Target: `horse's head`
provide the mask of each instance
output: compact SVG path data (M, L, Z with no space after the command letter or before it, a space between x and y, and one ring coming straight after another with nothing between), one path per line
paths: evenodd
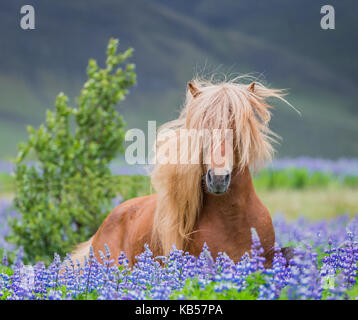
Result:
M270 159L274 149L271 144L276 136L268 127L271 116L269 109L272 107L265 102L266 97L276 97L284 101L280 90L268 89L259 83L253 82L249 86L233 82L228 82L216 84L210 83L202 83L196 81L188 83L187 104L184 115L186 128L207 130L211 133L210 139L205 139L211 143L204 144L204 161L203 172L206 189L213 194L224 194L229 188L233 169L242 170L246 167L254 167Z

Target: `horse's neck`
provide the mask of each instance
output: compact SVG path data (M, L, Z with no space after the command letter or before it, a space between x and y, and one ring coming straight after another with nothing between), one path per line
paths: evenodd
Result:
M251 249L251 228L254 227L258 233L265 252L269 252L273 245L275 237L271 219L269 213L256 194L249 169L247 167L243 171L232 175L232 179L228 192L222 195L216 196L206 192L204 195L202 211L200 212L197 223L197 232L193 234L196 240L191 243L190 251L197 255L201 253L203 243L207 243L214 257L220 252L225 251L235 262L239 261L243 254ZM267 259L271 259L270 255Z
M241 218L249 212L248 207L250 206L250 202L256 195L254 188L252 178L249 169L245 168L242 172L234 172L231 179L230 187L227 193L219 196L214 195L207 192L204 194L203 209L203 215L217 215L220 217L225 218L227 215L232 217L241 215Z

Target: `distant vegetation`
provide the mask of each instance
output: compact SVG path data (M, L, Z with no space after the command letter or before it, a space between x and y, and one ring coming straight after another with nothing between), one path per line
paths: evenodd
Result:
M254 179L255 188L268 190L279 189L295 189L318 188L322 189L330 187L358 187L358 176L337 176L331 173L318 172L318 171L310 173L307 169L299 168L287 168L289 169L277 170L267 169L260 172Z
M123 47L134 47L138 76L138 85L133 89L130 97L119 107L129 128L133 127L146 129L147 120L156 120L160 123L176 117L183 100L186 83L196 74L209 74L213 71L228 73L253 73L271 86L289 89L288 100L302 112L302 117L279 103L274 113L272 129L284 138L278 152L280 157L306 155L330 158L358 156L358 114L356 106L358 62L356 58L357 42L353 41L358 3L336 0L329 1L335 6L337 14L337 29L331 32L320 30L320 3L312 0L290 1L283 0L251 1L222 0L219 6L217 0L199 0L194 2L153 0L149 1L84 0L50 3L45 0L36 1L38 24L35 32L25 32L13 23L18 16L22 0L4 1L0 15L0 130L0 158L7 159L16 154L16 144L26 138L26 126L30 124L36 127L45 120L44 111L49 108L58 92L62 91L69 95L69 105L75 105L74 98L85 80L85 67L89 56L100 61L104 60L103 48L110 37L119 37Z
M329 188L340 188L344 187L351 188L358 188L358 176L340 176L330 173L318 171L311 173L306 169L298 168L278 169L264 169L253 177L255 188L259 190L266 190L285 189L290 190L319 189L323 190ZM126 199L149 194L150 192L150 178L145 175L117 175L114 181L118 195ZM12 176L4 173L0 175L0 194L11 193L14 191L14 182Z

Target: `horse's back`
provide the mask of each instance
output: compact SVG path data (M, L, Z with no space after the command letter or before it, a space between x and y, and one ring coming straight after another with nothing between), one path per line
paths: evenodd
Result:
M152 195L131 199L124 202L112 210L106 218L94 236L93 243L94 252L98 255L98 250L104 251L104 245L107 244L110 250L112 259L117 259L121 252L124 251L129 259L129 260L133 260L134 256L142 251L144 244L149 242L151 237L151 231L156 205L157 195Z

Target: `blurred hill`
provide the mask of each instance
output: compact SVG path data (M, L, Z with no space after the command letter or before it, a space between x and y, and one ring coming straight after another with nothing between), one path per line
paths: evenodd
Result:
M301 117L288 107L277 103L271 128L284 138L278 149L279 156L294 156L303 155L333 158L342 157L358 157L358 76L356 15L358 3L352 0L328 1L336 8L336 30L323 31L320 27L320 8L327 2L306 0L295 1L277 0L264 1L254 0L205 0L187 1L165 0L100 0L64 0L60 2L36 0L25 3L34 5L36 12L36 30L24 31L19 27L21 0L5 0L0 6L0 158L8 158L15 155L17 143L26 138L26 124L37 126L45 120L45 109L52 108L55 97L61 90L70 96L72 106L86 77L85 72L88 60L91 56L103 65L105 48L110 37L119 38L121 51L132 45L135 49L133 60L137 65L138 83L132 90L126 101L118 107L129 127L146 128L147 120L157 120L159 124L177 116L183 100L186 83L196 74L206 75L214 72L233 75L249 73L272 86L289 89L288 100L302 112Z

